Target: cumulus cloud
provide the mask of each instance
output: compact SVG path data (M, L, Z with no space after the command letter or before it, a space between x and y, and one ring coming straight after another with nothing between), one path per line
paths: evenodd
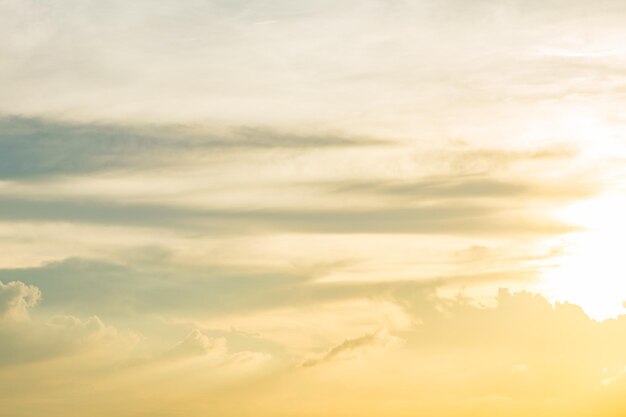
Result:
M137 341L137 334L120 332L115 327L105 324L99 317L94 316L83 319L69 315L38 316L30 321L27 309L34 307L42 298L40 288L18 281L14 281L7 284L0 282L0 305L1 309L0 334L3 342L0 346L0 367L22 363L37 362L58 358L98 351L114 350L123 346L129 347Z
M224 338L214 338L212 339L202 333L198 330L194 329L184 339L171 349L162 355L162 359L171 360L191 359L201 357L205 357L209 355L223 355L227 352L226 341Z
M107 339L111 340L121 336L120 332L114 327L106 324L97 316L93 316L83 319L73 316L66 316L54 316L46 323L55 331L64 334L64 338L77 347L86 345L102 343L106 344Z
M431 415L499 415L516 407L523 413L542 416L568 412L580 417L602 398L613 398L622 388L625 342L626 316L603 322L592 321L579 307L568 304L552 304L541 295L500 291L492 306L484 306L467 297L448 299L437 296L434 288L405 286L376 293L401 307L415 320L406 326L391 330L384 329L344 339L316 355L305 356L295 363L285 356L278 367L267 367L275 358L265 352L227 347L225 338L195 328L170 348L134 366L109 369L110 383L122 388L104 388L101 398L126 398L125 407L152 412L158 407L175 411L181 402L192 404L186 411L192 416L222 409L227 416L241 414L237 399L243 398L261 416L301 412L305 415L344 415L349 410L358 410L360 415L372 416L399 403L404 404L404 413L427 413ZM12 323L19 326L30 325L27 333L9 333L5 322L3 329L2 359L13 366L75 355L98 346L103 347L121 334L95 317L84 319L58 315L45 321L45 331L31 322ZM135 398L130 387L142 385L142 395ZM59 393L61 403L76 391L69 390ZM221 386L229 386L229 395L218 393ZM114 410L121 415L131 415L127 408ZM83 382L97 377L90 375L76 379ZM39 356L33 355L33 347L40 345ZM298 316L300 310L292 309L290 314ZM331 408L322 408L320 398ZM101 410L112 411L106 403ZM284 401L292 396L299 401ZM208 386L217 391L207 392ZM59 372L70 372L68 367Z
M497 297L497 303L489 307L482 306L470 299L413 298L407 303L420 303L410 310L418 319L412 329L397 331L392 335L403 338L403 343L378 355L370 355L363 361L338 360L349 358L376 343L376 334L368 334L339 343L320 356L308 360L308 372L296 372L276 381L261 393L244 388L238 393L257 406L257 414L269 416L278 409L286 415L297 411L305 415L326 415L337 416L355 412L365 416L379 416L382 410L397 409L399 415L468 416L498 416L510 411L515 416L532 415L545 416L565 414L577 416L618 415L624 409L617 399L623 395L623 379L626 316L600 323L588 318L579 307L568 304L552 304L539 295L527 293L512 293L503 289ZM292 403L280 402L291 395L299 401ZM276 402L267 402L268 397L276 398Z
M41 300L41 292L37 287L17 281L10 282L5 284L0 281L0 319L24 319L28 317L27 309L36 305Z

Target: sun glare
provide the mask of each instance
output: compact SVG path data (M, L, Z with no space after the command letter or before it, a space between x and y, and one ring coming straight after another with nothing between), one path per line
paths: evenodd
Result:
M561 216L563 220L582 227L581 231L569 235L564 241L564 252L556 259L556 263L545 270L542 291L554 301L566 301L580 305L589 316L597 320L602 320L618 316L625 311L623 304L626 299L626 269L624 248L626 247L626 224L622 221L626 211L626 198L613 196L605 196L579 203L566 207Z

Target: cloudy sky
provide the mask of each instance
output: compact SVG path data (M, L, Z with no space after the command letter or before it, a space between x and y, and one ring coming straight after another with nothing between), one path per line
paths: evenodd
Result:
M626 412L622 399L626 389L626 271L622 249L626 246L626 3L620 0L225 0L0 0L0 417L160 417L521 416L619 416Z

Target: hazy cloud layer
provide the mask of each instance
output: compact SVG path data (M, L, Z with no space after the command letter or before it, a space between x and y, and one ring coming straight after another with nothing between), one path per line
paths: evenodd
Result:
M619 0L476 1L460 0L189 0L65 0L0 0L0 417L293 417L536 416L611 417L624 416L626 328L623 250L626 238L626 122L626 2Z

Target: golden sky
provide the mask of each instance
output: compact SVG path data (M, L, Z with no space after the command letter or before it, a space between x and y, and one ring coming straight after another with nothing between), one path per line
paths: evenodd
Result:
M626 411L626 269L623 252L626 242L626 3L621 0L358 0L65 0L0 0L0 417L288 417L623 416Z

